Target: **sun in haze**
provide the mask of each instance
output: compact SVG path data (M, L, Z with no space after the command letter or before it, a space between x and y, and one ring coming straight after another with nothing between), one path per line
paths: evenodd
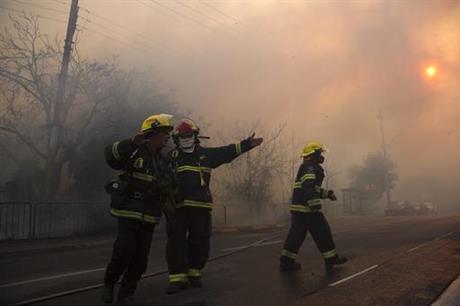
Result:
M437 72L437 68L435 66L431 65L429 66L425 69L425 73L428 78L434 78L432 77L436 76Z

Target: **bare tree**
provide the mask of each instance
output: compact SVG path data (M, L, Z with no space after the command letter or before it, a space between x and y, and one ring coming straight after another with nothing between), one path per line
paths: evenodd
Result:
M278 191L283 192L286 186L290 162L285 151L285 147L282 142L281 136L288 122L284 122L270 132L261 133L265 140L261 146L247 153L238 159L232 162L231 166L224 167L223 172L219 179L220 183L219 189L222 197L228 200L234 200L252 203L261 203L272 202L273 194L274 184L278 183Z
M75 43L64 100L59 107L59 118L56 118L56 99L59 65L61 57L61 43L57 39L51 40L40 32L39 17L24 14L19 18L11 17L12 25L11 29L6 28L0 34L0 132L12 139L17 140L33 154L38 165L43 168L44 178L43 198L53 199L59 190L63 168L79 147L83 139L89 132L92 124L98 113L102 112L107 101L117 90L114 75L117 66L113 63L100 63L83 59L79 55ZM16 153L11 151L2 143L3 153L14 159ZM54 140L53 133L54 129L59 129L58 137Z

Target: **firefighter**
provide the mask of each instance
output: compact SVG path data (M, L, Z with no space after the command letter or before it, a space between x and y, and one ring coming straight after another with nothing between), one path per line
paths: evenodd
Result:
M105 148L105 157L109 166L121 172L118 181L113 181L106 186L106 190L111 196L111 214L118 218L118 224L117 237L113 247L112 257L106 269L102 294L102 298L105 303L112 303L114 296L114 286L122 275L123 276L118 294L118 305L138 305L133 298L137 283L146 269L147 263L154 227L159 221L166 199L171 198L169 193L174 187L173 171L166 159L160 152L170 138L170 134L173 128L171 121L172 115L159 114L148 117L142 124L140 133L132 138L116 142Z
M176 124L173 135L177 148L171 152L171 161L174 166L182 200L174 212L173 222L168 222L167 230L168 236L166 254L169 272L169 285L166 291L170 295L185 289L190 285L196 288L202 287L201 272L208 259L210 247L212 198L210 188L211 170L231 161L240 155L263 143L263 138L254 138L255 134L240 142L221 147L207 148L200 145L199 127L190 119L183 119Z
M321 199L337 200L333 190L326 190L321 187L324 177L324 171L321 165L324 161L323 153L325 150L323 145L318 142L310 142L305 147L302 154L303 162L298 171L293 188L292 204L290 205L291 217L291 225L280 258L280 269L283 271L293 271L301 269L301 264L295 261L299 250L309 231L315 243L322 254L325 261L326 272L330 273L335 265L340 265L347 262L347 258L339 256L336 250L330 228L328 223L321 211Z

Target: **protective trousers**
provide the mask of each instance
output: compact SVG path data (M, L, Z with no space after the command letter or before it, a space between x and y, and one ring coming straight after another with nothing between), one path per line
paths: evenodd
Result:
M211 211L205 208L189 207L182 207L175 210L173 217L168 220L167 231L168 237L166 249L166 254L169 272L169 280L171 283L176 282L182 282L187 280L188 276L193 276L198 277L201 275L200 270L204 268L209 256L210 242L212 222L211 217Z
M282 252L281 261L292 261L296 259L299 250L306 237L307 233L310 232L316 245L324 257L325 261L331 260L338 255L337 254L329 225L322 212L319 211L315 212L310 212L306 213L300 212L292 212L291 225Z
M141 275L146 271L153 231L155 225L151 223L144 223L138 220L120 217L118 220L118 228L117 237L113 247L113 251L111 260L107 267L104 280L105 284L113 285L119 280L120 276L124 273L119 293L119 297L124 297L133 295Z

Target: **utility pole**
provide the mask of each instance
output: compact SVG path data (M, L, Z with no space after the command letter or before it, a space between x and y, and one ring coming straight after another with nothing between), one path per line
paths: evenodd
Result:
M61 125L60 119L61 109L63 103L66 83L72 47L74 32L75 34L77 20L78 16L78 0L72 0L70 12L68 21L66 37L65 42L62 62L60 72L58 83L54 115L54 125Z
M381 110L379 110L379 119L381 135L382 146L383 158L384 163L383 164L384 176L385 190L387 205L387 209L391 208L391 196L388 179L387 159L388 155L387 153L385 139L383 123L383 116Z
M46 180L47 186L46 195L49 199L54 193L52 188L56 188L58 183L58 176L56 171L61 171L55 166L58 159L60 137L63 121L62 115L65 93L65 87L68 73L68 69L70 61L73 39L76 28L78 13L78 0L72 0L69 16L65 41L62 62L59 75L57 91L54 106L54 111L52 108L50 129L48 137L48 150L46 165Z

